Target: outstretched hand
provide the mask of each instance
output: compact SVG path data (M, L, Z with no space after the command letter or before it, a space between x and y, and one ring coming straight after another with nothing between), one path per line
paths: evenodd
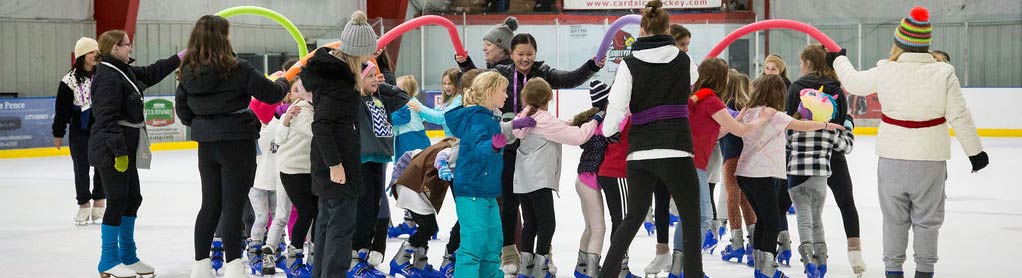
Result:
M833 67L833 63L836 58L840 56L846 56L847 52L846 49L842 49L837 52L828 52L826 55L827 66Z

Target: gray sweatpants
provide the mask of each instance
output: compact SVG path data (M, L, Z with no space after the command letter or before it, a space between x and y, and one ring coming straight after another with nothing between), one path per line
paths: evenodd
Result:
M946 161L915 161L891 159L880 157L878 163L878 172L879 200L883 216L884 260L887 271L902 271L902 266L905 260L909 228L913 230L913 243L916 271L927 272L934 272L934 266L938 258L938 235L944 219L946 165Z
M801 243L825 243L825 238L822 219L822 209L826 199L827 181L827 177L821 176L813 176L801 184L790 188L789 192L796 210L797 222L797 229Z

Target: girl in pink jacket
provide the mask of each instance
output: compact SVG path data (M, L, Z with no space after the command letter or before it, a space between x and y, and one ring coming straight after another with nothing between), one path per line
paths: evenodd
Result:
M552 90L549 84L541 78L531 78L523 88L522 100L527 106L516 116L519 118L530 117L535 120L537 126L514 130L513 135L521 140L515 163L514 192L522 202L523 226L520 245L521 249L521 265L519 269L519 277L543 277L555 275L557 268L551 264L550 254L551 242L555 227L553 192L558 189L561 164L561 144L580 145L591 139L602 118L602 114L580 126L572 126L567 122L563 121L546 111L547 105L552 98Z

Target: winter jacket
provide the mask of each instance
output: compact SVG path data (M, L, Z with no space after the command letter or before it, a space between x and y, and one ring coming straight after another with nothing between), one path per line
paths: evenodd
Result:
M532 117L537 123L535 127L517 129L512 132L521 142L517 150L514 175L514 193L519 194L529 193L540 189L547 188L558 190L560 176L562 149L561 143L578 146L589 140L593 135L598 124L594 119L578 127L572 126L544 110L538 110ZM529 111L536 108L529 107L517 115L519 118L526 117Z
M502 152L503 148L495 150L492 145L491 138L497 134L501 134L501 128L499 124L499 117L494 115L493 111L481 106L458 107L444 115L451 130L454 136L460 139L457 169L455 173L453 188L453 195L460 197L471 197L496 198L501 196L501 177L503 166Z
M801 131L789 131L787 133L787 174L790 176L819 176L828 177L832 174L830 164L832 152L839 152L845 154L851 153L853 147L854 137L850 131L846 130L821 130L805 132Z
M690 92L689 67L689 57L674 46L672 37L664 35L639 38L632 46L632 51L619 66L612 88L608 97L609 101L606 120L609 124L603 125L603 134L610 137L618 132L618 125L630 108L633 124L630 131L629 160L641 160L677 157L692 157L693 148L688 119L683 117L661 119L644 124L634 122L640 113L645 113L647 109L656 109L663 105L687 105Z
M360 130L361 150L361 163L370 162L386 163L392 161L394 154L394 143L395 131L391 121L391 114L407 104L410 97L398 87L380 82L377 92L369 96L361 96L359 123L364 129Z
M112 57L101 56L102 63L97 65L91 86L92 98L92 115L96 121L90 131L89 148L89 157L90 165L96 167L114 167L114 157L128 155L132 160L138 147L140 129L118 125L118 121L124 121L134 124L143 123L145 119L143 104L143 93L145 89L158 83L180 66L180 60L176 54L145 67L131 66L127 63Z
M257 164L255 177L253 187L259 189L269 191L274 191L281 182L279 172L277 168L278 164L278 145L275 141L275 135L281 126L281 119L272 116L270 122L262 127L259 133L259 137L257 141L257 145L260 151L256 157Z
M609 143L606 138L602 134L599 126L597 126L594 135L584 143L579 146L583 149L579 159L579 164L576 172L580 174L585 173L597 174L604 159L607 149Z
M794 82L788 88L788 94L786 102L786 113L791 116L795 115L801 102L800 97L800 91L807 88L818 89L823 85L823 93L829 94L836 97L837 106L835 115L830 122L840 125L844 125L844 123L847 118L848 105L847 104L847 97L839 81L828 78L815 74L810 74L802 77Z
M466 62L458 63L460 71L465 72L477 68L471 58L471 57L466 56ZM503 59L495 63L486 62L486 69L493 69L499 65L512 65L513 61L509 55Z
M299 76L304 87L313 94L312 147L310 157L310 169L313 181L312 192L321 198L334 199L343 198L347 199L358 198L365 190L361 182L360 164L359 113L360 94L356 88L356 79L359 73L353 73L347 64L329 53L334 49L322 48L308 60ZM343 165L347 184L332 183L329 174L329 166Z
M431 145L430 139L426 134L422 116L425 110L429 110L438 113L440 113L419 103L417 99L411 98L409 102L413 101L420 104L420 112L414 112L406 105L391 114L392 122L396 131L394 161L396 161L404 153L416 149L425 149Z
M64 75L59 83L55 104L53 123L51 127L54 138L62 138L66 134L69 124L73 132L87 135L95 122L91 115L91 77L81 82L75 78L75 70L71 70L65 75ZM84 101L89 103L81 103Z
M627 178L627 169L626 158L628 154L629 143L628 136L631 126L629 119L625 118L619 134L619 142L615 143L609 144L602 162L599 167L598 176L618 178Z
M422 119L428 122L440 125L442 125L446 136L450 137L452 134L444 118L445 113L463 105L462 99L462 95L456 95L448 104L441 103L437 103L433 109L424 108L420 110L419 115Z
M277 152L278 171L287 174L306 174L310 173L310 159L311 145L313 136L312 129L313 116L315 112L312 103L300 100L292 105L301 108L301 111L291 119L288 127L281 124L275 134L274 142L278 145Z
M258 139L261 123L249 107L252 96L263 103L279 103L289 91L290 86L286 79L279 78L275 81L269 80L246 61L239 59L236 67L225 77L221 77L223 73L209 65L198 65L198 70L195 74L190 67L182 68L183 73L176 93L177 113L183 124L191 127L192 140L200 142L212 142L234 140L253 140Z
M438 170L434 165L437 155L443 150L454 147L457 143L458 139L451 137L443 139L439 142L428 147L413 157L411 162L407 165L399 177L395 177L397 185L406 187L418 193L428 193L429 200L435 210L439 212L443 203L447 191L450 186L450 182L444 181L439 178Z
M950 139L948 133L948 123L954 129L955 135L968 156L978 155L983 149L970 112L962 95L960 85L952 65L938 62L929 53L903 53L897 61L882 60L878 62L876 67L865 71L857 71L845 56L838 57L833 64L838 76L848 93L864 96L873 93L877 93L883 114L891 118L904 121L924 121L942 118L946 118L946 123L924 128L908 128L881 122L878 131L876 153L881 157L892 159L933 161L942 161L950 159Z
M552 89L561 89L578 87L600 70L594 61L590 60L574 71L565 71L554 69L540 61L534 62L528 74L523 74L517 70L514 64L496 65L495 70L510 81L506 91L508 98L501 110L504 113L512 113L516 114L522 110L523 103L521 103L519 95L525 84L529 79L537 77L542 78L549 83Z

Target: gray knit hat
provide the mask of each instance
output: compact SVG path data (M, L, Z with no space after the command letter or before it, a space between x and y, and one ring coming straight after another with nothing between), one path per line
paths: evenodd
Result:
M484 34L483 39L484 41L488 41L499 46L504 49L511 50L511 41L514 35L514 31L518 29L518 22L516 18L512 16L510 16L505 19L503 23L497 25L490 29Z
M372 28L367 22L367 17L365 13L361 11L355 11L352 15L350 20L345 26L340 39L341 41L340 50L344 53L355 56L368 56L372 54L376 51L378 37Z

